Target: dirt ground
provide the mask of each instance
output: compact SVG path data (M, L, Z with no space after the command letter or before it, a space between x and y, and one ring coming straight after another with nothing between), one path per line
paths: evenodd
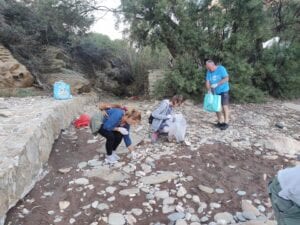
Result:
M94 188L84 188L75 184L69 184L69 182L83 176L83 172L77 168L78 163L90 160L97 154L96 150L99 146L99 142L94 144L86 144L91 137L84 129L75 130L77 138L68 138L62 133L55 143L46 169L48 172L44 178L38 182L29 194L14 207L8 213L5 225L47 225L51 224L64 225L70 224L70 218L75 218L74 225L88 225L104 216L108 216L110 212L121 212L129 211L133 208L143 209L143 214L136 217L138 225L146 225L152 222L158 222L168 224L167 214L162 213L161 204L152 205L154 212L146 212L142 203L148 201L144 192L133 198L119 195L119 190L124 189L118 183L110 184L99 178L88 178ZM233 214L241 209L241 199L258 199L267 204L268 198L266 187L268 182L279 169L289 164L289 160L280 157L274 161L255 155L253 151L243 151L219 144L201 146L197 151L190 151L186 145L179 145L175 155L168 155L156 162L156 167L151 171L182 171L185 177L193 175L193 180L184 182L184 186L190 195L199 195L201 202L214 202L221 203L221 208L213 210L213 214L217 212L229 212ZM224 194L208 194L199 190L197 186L201 184L210 187L224 189ZM93 208L81 208L96 201L113 206L108 210L100 211ZM113 195L117 200L108 203L107 198L111 197L110 193L102 196L101 191L108 186L118 187ZM160 185L160 190L171 189L176 189L174 182L167 182ZM59 201L70 201L70 206L61 213L59 209ZM200 219L204 214L197 213L198 206L189 200L186 204L193 208ZM72 167L71 171L65 174L60 173L58 169ZM54 218L59 215L63 216L62 221L54 223ZM238 190L246 191L246 195L242 197L236 194ZM45 192L54 192L51 196L45 197ZM133 183L136 178L133 173L130 179ZM128 163L128 159L124 155L122 160ZM106 224L103 220L99 220L99 225ZM151 143L143 143L142 147L146 147ZM29 210L27 214L21 213L25 209ZM54 215L49 215L48 211L54 211ZM271 212L271 208L267 208L267 212Z

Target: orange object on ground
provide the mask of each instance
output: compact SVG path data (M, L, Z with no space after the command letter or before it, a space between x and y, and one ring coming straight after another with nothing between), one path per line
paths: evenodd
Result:
M90 116L87 114L84 114L80 115L80 117L74 121L74 126L77 128L89 126L90 120Z

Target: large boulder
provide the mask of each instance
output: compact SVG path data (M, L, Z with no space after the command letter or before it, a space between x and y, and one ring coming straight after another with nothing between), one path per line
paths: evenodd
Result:
M262 141L264 147L268 149L277 151L280 155L287 155L285 154L291 155L300 154L300 142L290 137L288 137L281 135L273 135L273 136Z
M11 55L10 51L0 44L0 88L16 88L21 87L23 88L32 86L34 79L30 72L29 72L25 66L21 64Z
M63 70L61 69L67 68L70 61L71 61L68 55L63 49L52 46L46 46L48 47L44 49L42 55L43 55L42 60L42 65L40 69L41 73L45 74L50 73L55 73L60 72Z
M71 91L73 95L91 91L91 86L89 80L85 79L82 74L79 73L74 71L65 69L61 69L61 72L55 73L45 74L43 75L45 80L47 81L45 82L52 85L57 81L63 81L71 86Z

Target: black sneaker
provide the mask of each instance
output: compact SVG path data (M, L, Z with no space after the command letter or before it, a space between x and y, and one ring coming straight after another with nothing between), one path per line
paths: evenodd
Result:
M219 122L213 125L216 127L219 128L222 128L220 127L224 124Z
M220 127L221 130L225 130L230 126L226 123L223 123Z

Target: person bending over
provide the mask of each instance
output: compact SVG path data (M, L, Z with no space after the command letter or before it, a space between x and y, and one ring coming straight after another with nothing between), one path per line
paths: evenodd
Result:
M131 125L135 125L141 122L141 113L135 109L127 110L125 113L125 110L118 108L112 108L104 111L108 115L105 116L102 124L99 130L100 135L106 138L106 151L107 155L105 160L109 163L113 163L117 162L120 158L116 153L117 148L123 139L129 151L133 154L134 148L131 141L129 134L130 128Z

